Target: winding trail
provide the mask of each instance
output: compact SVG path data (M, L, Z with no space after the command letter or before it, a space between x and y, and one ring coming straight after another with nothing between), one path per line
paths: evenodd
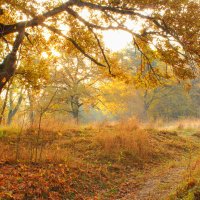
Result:
M156 175L152 177L148 178L138 187L134 188L131 189L133 189L132 191L121 198L118 199L121 200L156 200L167 199L168 195L176 189L181 182L186 178L187 167L183 166L181 167L176 167L170 168L162 174Z
M130 179L124 185L121 190L120 189L119 196L115 199L120 200L169 200L169 195L176 191L176 190L183 181L188 179L189 178L190 170L193 170L192 167L189 167L189 162L191 166L197 162L198 159L200 163L199 157L200 153L200 149L196 150L198 151L192 152L192 157L187 156L189 155L184 154L179 159L175 161L173 165L169 167L164 166L160 168L156 167L154 171L150 170L146 172L143 176L141 180L138 180L137 177L134 178L130 176ZM199 145L200 141L193 137L189 136L184 136L189 139L189 138L194 141Z

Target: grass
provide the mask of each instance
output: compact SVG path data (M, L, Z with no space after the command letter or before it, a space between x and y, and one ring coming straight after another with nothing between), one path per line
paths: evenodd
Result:
M125 121L123 120L117 123L112 123L94 124L86 126L78 126L74 124L69 126L60 122L47 122L42 127L41 135L38 140L37 130L37 126L24 129L19 139L20 128L10 127L2 127L0 130L1 135L0 139L1 147L1 160L11 161L14 162L16 155L16 148L18 145L20 155L17 160L23 162L35 161L31 157L31 153L34 154L37 147L41 155L40 162L74 162L74 160L83 160L86 162L92 161L95 163L105 163L110 165L115 164L125 165L129 166L140 165L147 162L157 162L157 160L163 160L177 156L183 152L187 152L191 145L192 147L196 146L181 135L188 129L179 131L169 130L161 130L148 127L148 128L135 119L130 119Z
M143 160L149 158L152 153L151 145L149 143L149 135L147 131L140 128L136 122L132 120L129 121L125 123L121 122L113 127L107 128L106 127L100 130L94 137L94 141L100 148L101 154L111 159L111 158L115 160L122 161L126 159L133 160L131 159L139 160Z
M91 124L82 126L78 126L75 124L68 125L61 122L49 121L42 125L41 134L39 140L37 137L37 125L26 128L20 133L21 129L13 127L2 127L0 130L3 134L0 138L0 143L1 147L0 152L1 171L5 171L14 167L14 172L6 173L6 179L11 181L11 186L14 184L23 184L25 180L30 181L24 177L27 170L37 177L39 172L38 167L42 169L42 173L54 173L51 165L55 169L55 173L59 173L58 170L63 170L71 175L67 178L62 175L63 184L71 184L67 194L60 189L59 195L69 195L68 199L78 199L77 189L84 199L99 196L99 199L115 199L120 190L121 186L130 176L134 177L135 181L142 180L145 170L151 170L164 165L169 162L171 163L175 160L179 160L183 156L198 148L194 142L187 138L183 137L183 131L165 129L160 129L144 125L135 119L130 119L112 123ZM12 182L14 174L21 170L24 180L20 179L19 183ZM48 177L44 175L40 180L44 182ZM36 150L39 157L35 160L34 158ZM39 182L35 187L38 188L41 183ZM47 190L48 195L53 191ZM25 165L25 169L20 168ZM92 190L88 189L93 186ZM18 195L20 192L17 188Z
M196 200L200 199L200 160L199 155L197 155L190 161L188 167L187 172L185 175L185 179L174 192L170 195L170 200Z
M200 119L192 118L184 118L186 119L181 119L173 121L168 121L170 122L165 121L165 122L162 120L158 120L158 123L156 120L154 127L157 129L173 130L182 131L188 130L192 131L196 131L200 130Z
M20 128L16 126L8 127L10 126L3 126L1 127L0 128L0 138L10 137L14 137L15 136L20 132Z
M199 179L195 179L197 178L193 179L190 179L186 181L185 181L178 187L176 192L174 194L170 195L169 199L172 200L196 200L200 199L200 183Z

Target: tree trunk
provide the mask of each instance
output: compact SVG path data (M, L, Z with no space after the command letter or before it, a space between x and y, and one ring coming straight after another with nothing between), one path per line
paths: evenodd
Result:
M6 84L14 74L16 69L17 53L18 50L23 40L24 36L24 28L22 28L19 32L16 38L11 52L8 54L0 65L0 92L1 94L2 90Z
M1 125L3 120L4 114L6 108L8 97L9 90L11 83L10 81L6 90L6 93L3 104L0 117L0 125Z
M19 109L20 106L23 99L23 95L21 93L18 99L17 105L13 108L13 102L12 95L12 91L10 91L10 104L8 116L7 123L9 126L12 122L12 120L15 115Z
M33 106L33 99L31 93L30 89L29 91L28 89L28 93L29 105L29 110L30 108L29 113L29 118L31 125L32 126L34 122L35 118L35 116Z
M73 97L75 96L71 97L71 112L73 117L76 121L77 125L79 122L79 114L80 110L79 112L80 105L79 107L80 103L79 105L79 98L77 96Z

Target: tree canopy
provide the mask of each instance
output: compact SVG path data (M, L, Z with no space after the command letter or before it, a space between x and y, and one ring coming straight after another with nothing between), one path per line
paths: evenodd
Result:
M24 0L26 1L4 0L0 0L0 18L1 58L2 62L0 66L0 91L15 73L18 65L27 62L26 68L29 68L28 60L31 59L32 54L41 55L42 51L48 54L52 53L52 48L58 51L66 51L73 54L74 52L79 51L98 66L105 67L111 75L112 73L112 62L109 56L109 51L105 47L102 41L102 32L109 30L121 30L126 31L132 35L135 48L141 53L141 68L145 67L155 75L157 74L152 65L152 61L158 59L164 62L174 73L179 79L193 78L198 75L199 71L200 53L200 5L194 1L186 0L122 0L89 0L85 1L79 0L69 0L65 2L56 0L52 1ZM66 44L63 49L57 49L61 42ZM139 20L141 29L137 30L135 27Z

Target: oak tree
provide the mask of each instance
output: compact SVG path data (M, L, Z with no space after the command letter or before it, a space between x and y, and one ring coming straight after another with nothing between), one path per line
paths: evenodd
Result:
M172 68L175 75L180 79L193 78L198 75L199 71L200 53L200 6L197 2L189 0L123 0L119 1L107 0L69 0L64 3L56 0L52 1L24 0L26 1L4 0L0 0L0 18L1 58L2 62L0 65L0 91L15 73L17 66L20 62L21 57L30 58L30 51L24 51L29 42L33 45L28 48L38 50L40 55L44 50L48 53L52 47L56 48L57 44L67 40L67 45L65 49L60 51L70 51L75 48L92 61L99 66L108 68L108 72L112 74L112 66L109 61L109 56L107 56L107 51L102 42L102 31L111 30L121 30L126 31L132 35L133 39L133 44L141 54L141 63L149 68L153 72L151 61L157 59L162 60L167 66ZM138 21L140 22L140 29L135 28ZM36 45L38 40L41 45Z

